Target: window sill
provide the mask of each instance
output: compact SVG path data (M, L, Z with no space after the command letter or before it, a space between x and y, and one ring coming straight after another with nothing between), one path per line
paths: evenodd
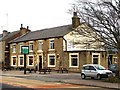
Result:
M12 52L14 54L17 52Z
M55 65L48 65L48 67L55 67Z
M28 51L31 52L33 52L33 50Z
M30 66L35 66L33 65L27 65Z
M71 68L78 68L78 66L68 66Z
M55 51L55 49L49 49L49 51Z
M25 66L23 65L17 65L20 66Z
M16 65L10 65L13 66L18 66Z
M37 52L44 52L42 50L38 50Z

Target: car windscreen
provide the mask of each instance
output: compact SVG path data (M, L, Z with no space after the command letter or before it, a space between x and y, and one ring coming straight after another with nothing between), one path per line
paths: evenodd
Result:
M99 65L95 65L96 69L99 70L105 70L105 68L103 66Z

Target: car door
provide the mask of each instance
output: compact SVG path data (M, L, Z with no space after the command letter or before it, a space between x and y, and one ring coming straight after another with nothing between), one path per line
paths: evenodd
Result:
M97 75L97 71L93 66L89 66L90 71L89 74L91 77L96 77Z
M84 69L84 73L87 77L88 76L90 75L90 71L89 66L85 66Z

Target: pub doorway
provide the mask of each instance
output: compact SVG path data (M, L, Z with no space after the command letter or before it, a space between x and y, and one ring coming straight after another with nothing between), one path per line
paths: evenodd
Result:
M43 65L42 64L42 56L39 56L39 70L42 69Z

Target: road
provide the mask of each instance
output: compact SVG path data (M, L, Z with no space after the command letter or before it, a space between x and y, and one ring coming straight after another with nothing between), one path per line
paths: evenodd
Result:
M112 90L112 89L98 88L35 88L37 89L33 88L35 89L31 88L28 88L19 86L15 86L7 84L2 84L2 90L97 90L95 89L100 90Z
M36 89L22 87L20 86L15 86L7 84L3 84L2 82L2 90L34 90Z
M72 89L79 90L111 90L109 89L101 88L97 87L87 86L81 85L77 85L62 83L58 82L60 83L56 82L47 82L38 80L34 80L22 78L14 77L3 76L2 79L2 83L3 87L2 87L3 89L1 90L17 90L15 89L20 90L74 90Z

